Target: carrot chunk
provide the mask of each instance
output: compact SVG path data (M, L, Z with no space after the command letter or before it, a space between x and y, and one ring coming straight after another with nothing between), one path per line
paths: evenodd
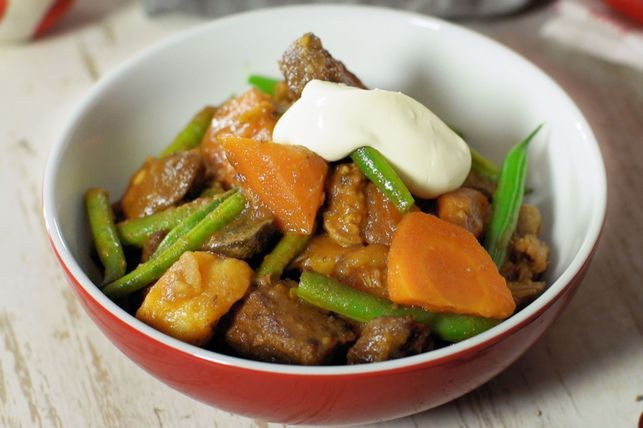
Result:
M490 318L504 319L515 311L515 303L505 281L489 255L469 231L427 213L413 212L406 215L398 225L393 237L388 257L388 275L387 280L390 299L399 304L420 306L430 311L474 315Z
M276 224L280 230L306 234L312 233L314 226L317 212L323 201L324 195L324 183L328 168L326 161L311 151L303 147L256 141L252 139L237 137L229 134L220 136L219 140L224 148L228 159L240 177L241 186L250 189L273 214Z

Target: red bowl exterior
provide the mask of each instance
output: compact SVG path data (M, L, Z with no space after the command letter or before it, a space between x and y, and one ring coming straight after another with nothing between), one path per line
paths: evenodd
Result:
M330 375L315 375L272 373L228 365L205 359L171 347L133 328L106 309L88 293L71 273L54 247L57 258L86 311L104 333L126 355L151 374L172 387L198 400L226 411L267 421L294 424L350 424L374 422L405 416L437 407L469 392L491 379L520 357L549 327L573 296L589 264L590 256L579 272L552 302L520 324L476 346L443 358L398 369L369 373Z

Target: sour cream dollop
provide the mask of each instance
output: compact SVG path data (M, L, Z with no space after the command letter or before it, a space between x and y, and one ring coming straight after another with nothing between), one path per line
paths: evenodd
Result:
M422 198L433 198L460 187L468 175L471 165L470 150L465 142L432 112L419 102L402 93L377 89L367 90L313 79L305 87L300 98L280 118L273 131L273 141L280 143L305 146L328 161L334 161L344 158L359 147L370 146L380 151L395 169L413 194Z

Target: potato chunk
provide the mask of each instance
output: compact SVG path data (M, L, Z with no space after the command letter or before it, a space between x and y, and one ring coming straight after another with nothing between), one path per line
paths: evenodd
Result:
M147 324L173 337L195 345L202 345L212 338L214 325L231 307L236 302L244 296L251 283L252 270L245 262L235 259L227 259L218 257L206 252L185 252L151 288L137 312L136 317Z

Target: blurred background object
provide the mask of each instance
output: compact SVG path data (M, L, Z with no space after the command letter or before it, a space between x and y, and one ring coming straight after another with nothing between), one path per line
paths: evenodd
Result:
M643 25L643 1L639 0L604 0L607 4L611 6L613 9L630 18L636 20Z
M541 32L543 36L592 55L612 62L630 66L643 71L643 27L637 22L617 13L605 4L610 3L633 17L638 17L643 20L643 0L605 0L604 4L601 0L561 0L554 4L554 15L544 25Z
M153 14L174 11L181 11L211 16L219 16L266 6L271 6L297 4L327 3L352 4L365 4L389 7L449 18L455 18L489 16L514 12L528 4L532 0L380 0L338 0L332 1L312 0L180 0L142 0L147 13Z
M49 29L61 18L70 7L74 0L0 0L0 41L16 41L27 40L45 33Z

